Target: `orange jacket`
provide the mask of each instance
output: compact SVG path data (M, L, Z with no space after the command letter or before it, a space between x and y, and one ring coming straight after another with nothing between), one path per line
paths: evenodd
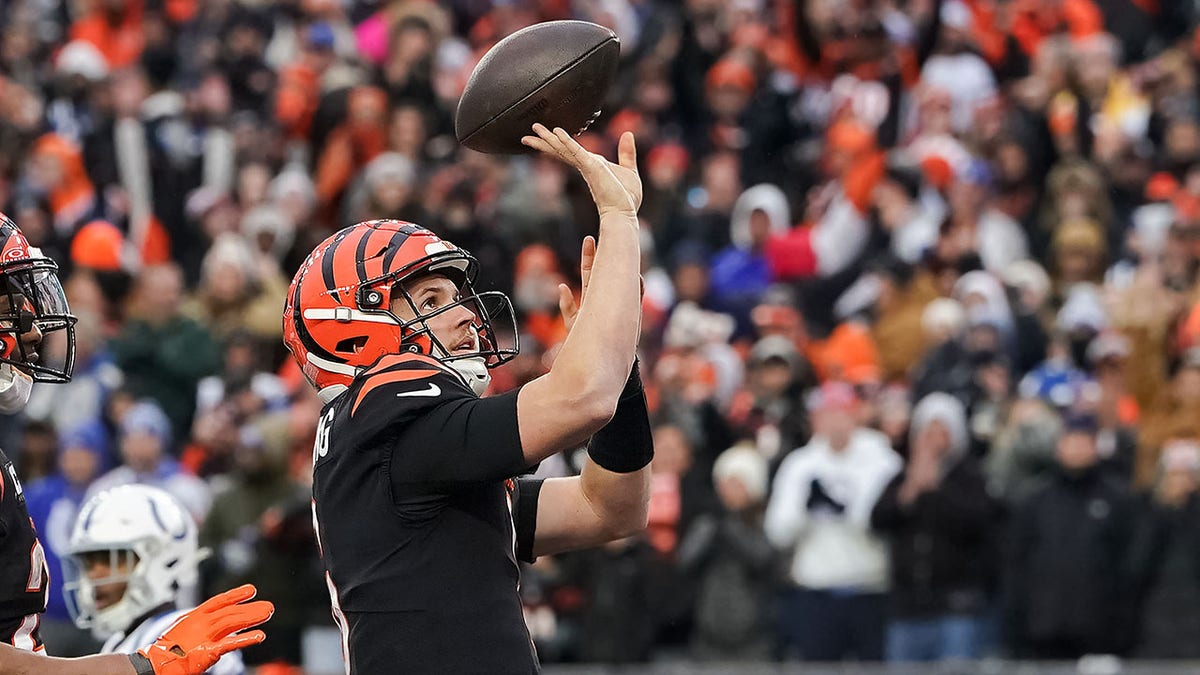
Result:
M129 0L119 23L112 25L100 10L94 7L72 25L70 29L71 40L84 40L94 45L104 56L110 68L116 69L131 65L141 56L143 45L142 23L143 9L141 0Z

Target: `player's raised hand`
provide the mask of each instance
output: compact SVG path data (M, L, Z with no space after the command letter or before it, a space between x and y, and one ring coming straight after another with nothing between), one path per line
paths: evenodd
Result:
M625 132L618 142L618 163L610 162L599 154L588 152L568 133L560 127L552 131L543 125L535 123L533 127L534 134L522 137L523 144L545 154L550 155L579 170L588 185L600 214L615 213L635 216L641 204L643 191L641 179L637 171L635 141L632 133Z
M154 644L138 652L152 664L154 675L199 675L209 669L226 653L260 643L266 638L261 630L239 632L263 623L271 617L274 611L274 605L267 601L246 602L254 597L258 590L252 585L244 585L213 597L182 617Z
M596 252L597 241L591 236L586 236L582 244L580 270L581 282L581 290L579 300L576 300L570 287L564 283L558 284L559 296L559 307L567 332L571 331L587 292ZM645 289L644 278L639 277L641 297L644 297Z

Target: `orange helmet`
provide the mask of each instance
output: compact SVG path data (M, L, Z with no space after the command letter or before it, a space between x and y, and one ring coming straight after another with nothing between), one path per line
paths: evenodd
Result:
M510 300L499 291L476 293L473 285L479 265L474 257L421 226L397 220L373 220L346 227L319 244L302 264L290 286L283 317L283 339L308 381L321 392L340 393L353 379L383 356L409 351L436 358L460 374L476 393L482 393L490 379L487 370L513 358L518 352L516 325ZM426 325L427 319L462 305L475 315L473 327L478 337L479 350L468 354L451 354ZM431 273L443 274L459 288L459 300L422 314L404 287L406 281ZM405 321L391 310L394 299L403 297L416 317ZM497 333L495 322L499 320L504 334Z

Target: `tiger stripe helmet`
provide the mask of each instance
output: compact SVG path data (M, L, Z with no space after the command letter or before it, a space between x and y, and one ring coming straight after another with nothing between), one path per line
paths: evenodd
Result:
M367 368L386 355L410 352L432 356L457 372L478 393L487 386L487 370L512 359L518 352L516 325L511 302L501 291L478 292L473 288L479 265L474 257L419 225L396 220L371 220L344 228L318 245L300 267L291 283L283 316L283 339L305 376L325 400L331 400ZM468 354L454 354L438 341L424 321L456 306L464 306L475 315L475 328L479 336L479 351ZM458 286L461 299L423 315L404 288L406 281L430 273L444 274ZM404 321L391 310L394 298L405 298L416 318Z

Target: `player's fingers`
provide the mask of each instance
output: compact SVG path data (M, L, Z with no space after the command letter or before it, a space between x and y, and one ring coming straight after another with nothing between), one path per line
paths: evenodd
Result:
M618 147L618 163L623 167L631 170L637 173L637 162L635 138L632 132L626 131L620 136Z
M210 634L217 636L229 635L263 623L270 619L274 612L274 605L268 601L258 601L223 609L211 616L209 623L211 627Z
M190 614L202 614L216 611L237 604L255 597L257 590L254 585L247 584L224 592L210 598L193 610Z
M535 123L533 128L538 137L561 153L568 152L568 148L563 142L561 137L557 132L560 130L557 128L552 130L539 123Z
M548 154L557 155L557 151L545 141L541 138L537 136L527 136L522 137L521 142L524 145L540 152Z
M582 291L581 296L586 293L594 263L596 252L596 239L589 235L584 238L582 246L581 261L580 267L581 275Z
M583 167L586 163L595 159L595 156L582 147L569 133L560 127L554 128L554 134L565 152L575 159L579 166Z
M559 130L552 131L540 123L535 123L532 128L539 138L550 148L549 152L553 154L562 161L577 168L582 168L585 158L581 158L569 145L564 143L561 137L555 132ZM567 135L568 140L573 140Z
M585 272L590 272L593 266L597 248L597 242L595 236L587 235L582 242L581 255L581 270Z
M233 651L243 649L263 642L266 636L264 632L260 630L256 630L236 635L230 636L216 643L214 646L218 653L223 654Z
M561 159L567 159L564 155L560 142L553 132L543 125L539 123L533 123L532 128L533 132L536 137L549 148L548 152L556 155Z
M570 319L577 310L573 294L570 289L566 284L558 284L559 297L558 302L561 315L566 319Z

